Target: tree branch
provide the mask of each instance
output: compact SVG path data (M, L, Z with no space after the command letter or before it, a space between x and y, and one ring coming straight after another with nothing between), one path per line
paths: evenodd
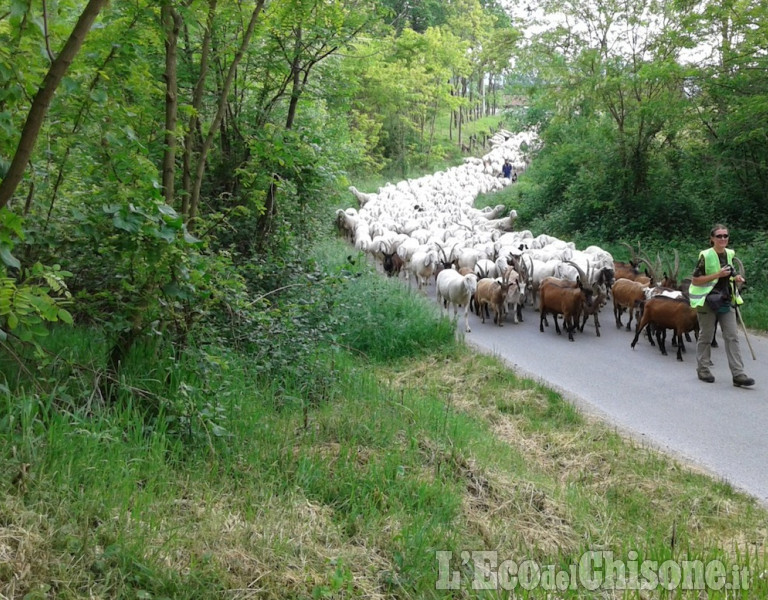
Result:
M46 76L31 105L16 152L7 173L0 186L0 208L4 208L9 202L22 178L56 89L63 78L81 47L90 28L107 0L90 0L83 12L59 55L54 60Z

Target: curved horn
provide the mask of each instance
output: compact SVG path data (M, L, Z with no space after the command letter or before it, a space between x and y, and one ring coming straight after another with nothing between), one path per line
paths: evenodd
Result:
M521 255L519 262L520 270L521 274L527 279L532 278L532 272L529 273L529 269L528 262L526 259L526 255ZM531 272L532 270L532 264L531 266Z
M672 274L672 278L676 283L678 278L679 272L679 254L677 250L678 249L674 249L674 264Z
M458 242L455 242L452 246L449 255L449 260L452 262L454 259L455 261L454 256L455 250L458 245Z
M587 276L580 266L576 263L572 261L568 260L564 261L564 262L573 266L578 272L580 277L583 284L588 284L589 280Z
M648 259L644 258L645 257L640 257L638 262L645 264L647 267L649 276L653 282L656 279L654 269L655 268Z
M435 242L435 246L437 247L439 253L442 257L441 261L445 265L448 261L447 257L443 248L439 243Z
M739 258L734 256L733 259L734 263L736 263L738 270L738 274L739 274L744 278L746 279L745 269L743 263Z
M528 261L524 261L525 269L529 280L533 281L534 271L534 265L533 260L529 255L528 257Z
M624 246L629 250L630 254L630 260L636 258L636 253L634 247L633 247L629 244L625 242L620 242L620 244Z
M663 272L663 263L661 258L660 253L657 252L657 255L655 264L656 268L654 272L654 274L662 274Z
M644 262L644 261L649 264L653 263L652 262L651 259L646 252L638 251L639 262Z
M638 242L637 246L637 250L629 244L625 242L619 242L623 245L629 250L630 254L629 262L632 266L636 268L640 261L640 243Z

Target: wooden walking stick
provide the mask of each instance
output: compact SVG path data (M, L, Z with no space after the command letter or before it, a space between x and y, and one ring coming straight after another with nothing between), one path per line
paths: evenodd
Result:
M739 322L742 328L745 335L746 340L752 356L753 360L756 360L756 356L752 347L750 340L748 336L746 327L741 315L740 309L736 305L735 309L737 316Z
M740 291L742 286L745 285L745 269L742 261L736 257L733 258L738 268L738 274L741 278L741 283L733 286L733 290L736 297L734 303L734 305L738 321L740 323L745 335L745 338L749 347L753 360L757 360L749 338L745 324L741 315L738 302L736 302L740 296ZM731 267L732 275L734 274L733 267Z

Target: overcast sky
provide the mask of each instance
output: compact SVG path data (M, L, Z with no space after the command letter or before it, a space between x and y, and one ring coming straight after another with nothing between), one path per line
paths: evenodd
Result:
M545 15L541 2L537 0L501 0L502 4L507 12L516 20L522 29L526 40L556 25L567 23L562 13ZM711 60L713 45L712 40L702 39L697 48L689 50L684 49L680 50L680 63L699 63ZM614 38L614 49L621 48L621 43L616 40L621 32L618 22L612 29L615 34ZM580 33L586 33L586 26L574 22L574 17L570 17L570 21ZM636 30L642 36L642 30ZM582 5L586 4L587 0Z

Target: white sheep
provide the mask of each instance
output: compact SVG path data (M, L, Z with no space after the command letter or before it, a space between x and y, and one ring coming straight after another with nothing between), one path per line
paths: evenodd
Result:
M474 264L474 272L478 277L479 279L486 278L494 279L500 275L497 265L495 262L485 258L481 258Z
M361 192L354 186L349 186L349 190L357 199L360 207L365 206L368 202L377 198L377 194L372 194Z
M348 241L352 241L354 238L354 234L358 221L358 215L356 210L350 207L345 210L339 209L336 212L337 217L336 221L339 229Z
M457 318L459 306L464 306L465 331L470 334L471 330L468 321L469 306L471 297L475 293L477 286L477 276L473 273L463 275L452 269L445 269L438 274L436 282L436 295L438 304L445 307L447 312L451 303L454 308L454 318Z
M397 248L397 253L404 262L407 263L410 261L414 253L419 249L420 245L419 241L411 237L408 237L399 244Z
M500 166L506 158L515 164L525 164L528 160L520 145L533 147L531 135L504 133L488 154L480 158L467 160L462 164L421 177L383 185L376 193L366 194L349 185L359 205L356 215L353 208L337 214L341 228L353 231L356 248L380 258L387 246L387 254L395 251L406 262L406 275L415 274L420 289L429 280L424 277L431 268L435 278L440 270L436 268L442 262L434 257L438 247L442 247L441 259L454 262L458 268L466 264L472 266L480 258L494 259L500 256L497 240L512 229L517 214L513 210L504 218L505 205L476 209L473 205L478 195L502 189L509 182L498 175ZM516 253L521 252L533 242L533 233L520 232L526 244L517 243ZM425 263L425 254L414 260L415 253L429 253L432 264ZM511 245L504 244L504 249L510 248L506 254L512 254ZM356 216L356 223L349 218Z
M484 254L474 248L469 247L465 247L459 249L456 255L456 266L460 269L465 267L473 269L478 260L484 257Z
M419 249L413 253L411 259L406 265L406 271L408 275L409 287L410 285L410 275L414 276L416 281L419 292L423 286L427 285L437 266L438 262L438 256L436 250L431 250Z

